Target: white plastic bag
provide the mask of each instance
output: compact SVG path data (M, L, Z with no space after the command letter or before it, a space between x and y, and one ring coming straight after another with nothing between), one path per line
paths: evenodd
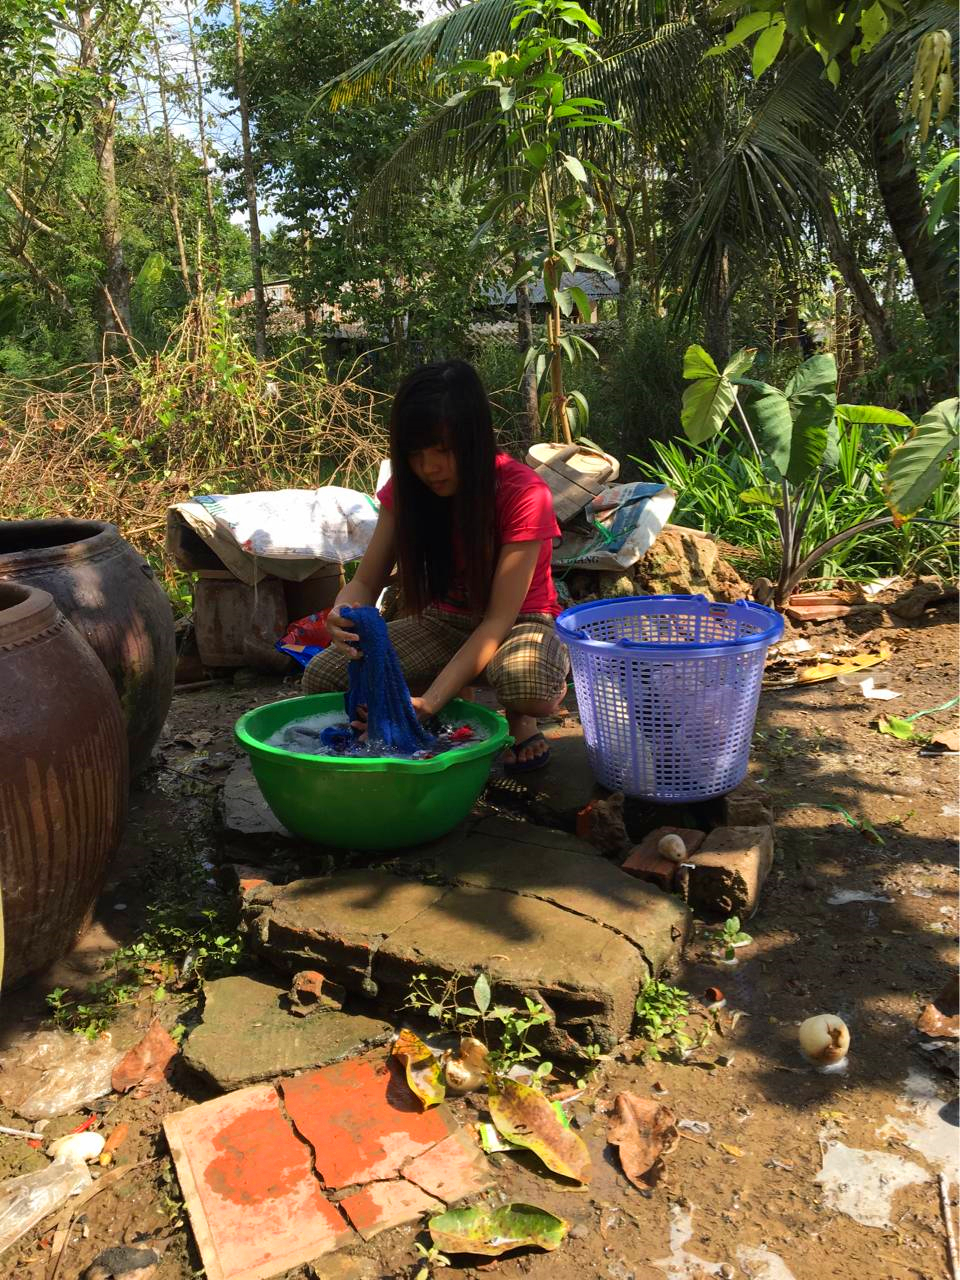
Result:
M71 1196L78 1194L93 1184L93 1180L86 1164L65 1157L54 1161L46 1168L0 1183L0 1254L45 1217L54 1212Z
M58 1030L39 1031L22 1041L0 1059L0 1097L5 1105L27 1119L36 1120L69 1114L112 1091L111 1078L113 1068L122 1056L108 1036L91 1041L79 1035Z

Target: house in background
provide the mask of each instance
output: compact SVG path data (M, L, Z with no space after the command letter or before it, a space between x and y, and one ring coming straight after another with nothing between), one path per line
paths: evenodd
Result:
M597 272L579 271L563 273L560 283L561 289L578 287L582 289L591 303L590 324L597 324L599 302L619 297L619 283L614 276L610 276ZM497 285L486 289L486 299L490 308L516 310L517 302L516 290L507 290L505 285ZM542 281L537 280L527 287L535 319L543 320L547 309L546 296ZM571 317L569 322L576 323L578 318Z

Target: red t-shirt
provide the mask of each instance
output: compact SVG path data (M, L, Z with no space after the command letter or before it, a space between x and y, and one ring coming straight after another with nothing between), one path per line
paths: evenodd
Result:
M551 571L552 541L560 536L549 488L531 468L501 452L495 458L495 487L497 553L505 543L540 541L541 545L530 587L521 607L520 613L544 613L556 616L560 611ZM461 614L469 611L463 605L466 595L462 547L455 547L454 576L444 600L435 602L438 608ZM379 501L389 509L393 510L393 482L392 477L377 494Z

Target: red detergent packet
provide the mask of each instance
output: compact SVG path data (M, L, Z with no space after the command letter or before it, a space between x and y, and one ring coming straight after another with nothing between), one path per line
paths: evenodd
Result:
M276 642L276 649L291 657L302 666L306 667L312 658L328 646L332 642L326 627L326 620L330 609L305 617L290 624L284 636Z

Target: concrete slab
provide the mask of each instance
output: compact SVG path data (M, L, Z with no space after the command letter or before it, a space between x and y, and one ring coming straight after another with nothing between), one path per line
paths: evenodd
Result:
M442 842L436 851L437 872L445 879L479 888L499 889L548 902L572 914L595 922L634 943L656 973L675 958L687 930L688 912L678 900L654 887L639 881L596 854L585 842L563 833L497 818L484 820L454 846Z
M264 1280L357 1240L340 1211L325 1198L313 1172L310 1148L296 1136L284 1116L274 1087L260 1084L164 1117L163 1124L208 1280Z
M419 1155L454 1132L456 1123L445 1105L424 1110L399 1073L384 1059L360 1058L308 1073L280 1082L286 1111L299 1133L313 1148L316 1169L328 1188L340 1188L396 1178L405 1162Z
M234 766L225 779L221 802L223 827L228 835L244 839L262 840L266 838L284 841L292 841L296 839L277 819L264 799L247 760L243 760Z
M268 905L255 898L244 905L244 918L250 926L253 946L273 962L282 955L285 969L317 968L352 992L375 996L371 986L372 959L385 938L432 906L443 894L443 888L404 880L381 870L357 870L326 878L295 881L271 895Z
M389 1024L369 1017L328 1010L321 1011L307 1019L294 1017L285 1006L286 987L245 976L231 976L205 984L203 1022L191 1032L182 1049L186 1064L224 1091L342 1060L355 1055L372 1045L384 1044L393 1032Z
M543 732L551 747L551 761L549 767L541 772L513 777L498 773L491 780L487 794L492 803L523 811L536 823L573 831L577 814L593 797L606 793L597 783L589 764L581 726L576 716L571 716L565 725L543 725Z
M342 1199L339 1204L363 1239L368 1241L384 1230L418 1220L425 1215L443 1212L444 1204L403 1179L394 1181L375 1182Z

